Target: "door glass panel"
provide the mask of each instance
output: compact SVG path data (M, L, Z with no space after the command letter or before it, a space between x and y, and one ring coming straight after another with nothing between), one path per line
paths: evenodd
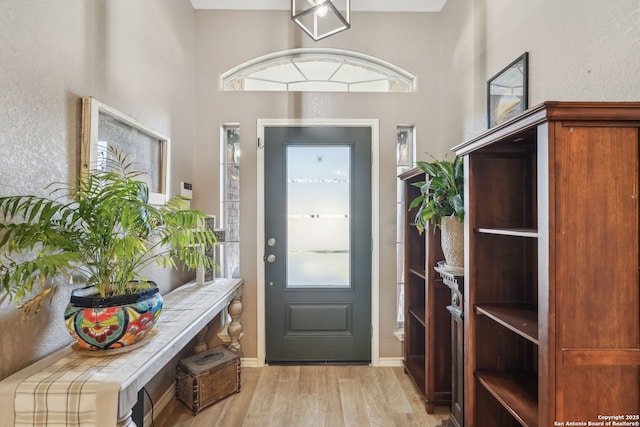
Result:
M350 216L351 196L350 192L351 150L349 146L330 146L311 145L307 146L287 146L287 287L350 287Z

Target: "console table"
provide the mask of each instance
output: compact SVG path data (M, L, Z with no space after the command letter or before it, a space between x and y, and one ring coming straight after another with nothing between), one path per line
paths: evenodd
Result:
M95 356L75 351L68 346L25 368L0 382L0 409L3 424L19 426L43 426L64 425L69 426L92 425L99 427L125 426L134 427L135 423L131 418L132 408L136 404L139 391L197 335L199 351L203 349L204 333L210 321L227 307L231 320L227 328L231 341L229 346L236 351L240 351L239 340L242 330L239 318L242 311L242 279L217 279L204 285L186 284L163 296L164 302L163 311L157 324L157 333L144 345L134 350L113 355Z

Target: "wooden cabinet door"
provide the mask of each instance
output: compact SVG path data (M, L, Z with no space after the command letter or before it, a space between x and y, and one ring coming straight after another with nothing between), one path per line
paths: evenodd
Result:
M555 417L547 423L540 421L540 425L553 425L552 421L573 420L598 421L598 415L615 414L637 414L640 407L640 306L638 267L638 129L633 127L610 127L598 124L587 126L557 122L555 126L555 142L551 149L552 165L550 184L553 188L551 204L551 213L550 234L555 237L555 247L551 246L550 279L551 306L555 290L556 336L555 349L556 380Z

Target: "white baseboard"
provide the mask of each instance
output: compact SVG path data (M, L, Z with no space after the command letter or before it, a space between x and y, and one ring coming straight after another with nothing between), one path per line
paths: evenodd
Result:
M153 414L156 418L162 411L175 397L175 383L172 383L170 388L166 390L163 394L157 401L153 402ZM152 426L152 418L151 405L145 405L145 409L147 406L149 407L145 414L144 419L144 426Z
M375 366L388 367L402 367L404 361L403 357L389 357L385 358L379 358L379 363ZM253 368L260 367L258 363L258 358L241 358L241 367Z
M241 358L241 367L253 368L260 367L258 363L258 359L256 358Z
M389 357L383 358L382 356L379 360L379 362L378 366L383 367L402 367L403 365L403 361L404 361L403 357Z

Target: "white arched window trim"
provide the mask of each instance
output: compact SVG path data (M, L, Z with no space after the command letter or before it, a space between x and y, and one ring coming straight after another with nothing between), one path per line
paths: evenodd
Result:
M325 48L299 48L276 52L255 58L225 72L220 77L220 90L225 91L283 91L350 92L416 92L416 75L394 64L372 56L357 52L339 49Z

